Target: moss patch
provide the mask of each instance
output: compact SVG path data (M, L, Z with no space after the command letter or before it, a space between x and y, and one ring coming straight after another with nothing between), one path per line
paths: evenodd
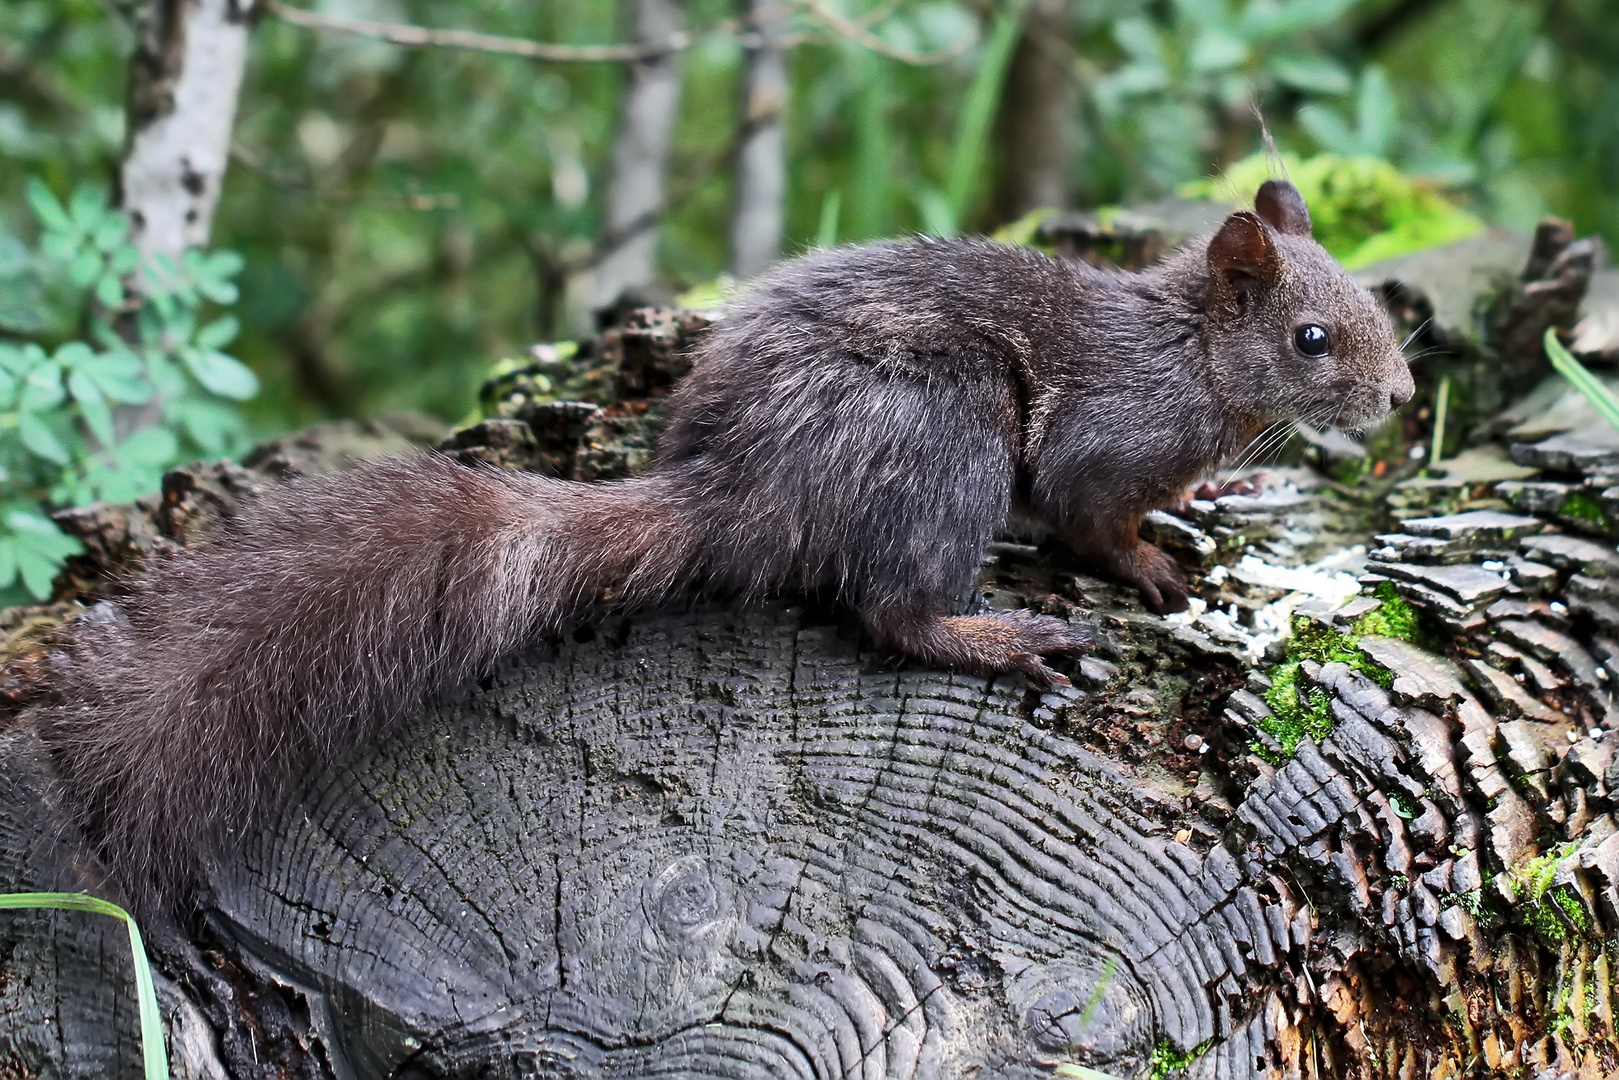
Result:
M1320 742L1331 732L1330 698L1321 687L1310 687L1301 694L1300 660L1290 659L1274 669L1270 674L1272 684L1264 698L1273 715L1259 720L1259 727L1273 738L1287 755L1292 755L1306 735ZM1256 745L1252 749L1266 757L1263 747Z
M1610 530L1610 522L1596 498L1584 490L1575 490L1567 495L1558 510L1559 515L1590 526L1595 529L1604 532Z
M1258 726L1278 743L1286 755L1292 755L1305 735L1319 742L1333 730L1329 695L1320 687L1308 687L1301 694L1300 665L1305 660L1323 664L1339 661L1386 689L1392 685L1394 674L1365 655L1358 646L1364 636L1392 637L1420 643L1425 637L1417 610L1402 598L1385 581L1375 592L1383 606L1363 616L1346 630L1335 630L1305 616L1294 617L1284 661L1267 673L1272 683L1264 698L1273 715L1260 721ZM1279 764L1263 745L1255 742L1249 748L1261 757Z
M1282 167L1308 203L1317 241L1350 268L1462 239L1482 231L1484 223L1451 201L1437 183L1403 174L1388 162L1375 157L1322 154L1307 158L1283 153ZM1192 182L1176 190L1185 197L1206 198L1247 207L1259 185L1275 174L1270 159L1261 152L1226 167L1222 177Z
M1154 1050L1149 1061L1150 1073L1153 1080L1164 1080L1178 1072L1182 1072L1203 1055L1215 1040L1209 1039L1184 1053L1177 1053L1167 1040L1161 1041Z
M1519 906L1519 919L1551 946L1559 945L1573 936L1587 936L1594 933L1590 915L1578 893L1571 886L1553 884L1560 866L1575 855L1578 843L1570 840L1549 852L1512 868L1508 873L1508 881Z

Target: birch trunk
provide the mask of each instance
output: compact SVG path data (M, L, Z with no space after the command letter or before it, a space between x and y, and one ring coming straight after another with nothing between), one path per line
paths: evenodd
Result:
M742 85L742 124L735 169L735 194L731 224L732 271L739 279L756 276L780 256L786 189L786 169L783 115L788 95L787 56L775 43L781 20L770 13L781 8L777 0L748 0L748 11L762 40L758 46L748 51Z
M642 293L656 282L658 221L664 209L668 161L677 116L680 88L678 54L671 53L630 64L627 83L621 103L606 192L606 216L602 244L607 253L595 269L591 307L597 311L609 308L627 294ZM633 37L639 41L665 40L684 27L684 0L630 0Z
M207 242L227 166L231 136L251 23L252 0L152 0L139 19L137 48L131 64L128 147L120 175L123 207L130 213L136 242L144 251L173 257Z

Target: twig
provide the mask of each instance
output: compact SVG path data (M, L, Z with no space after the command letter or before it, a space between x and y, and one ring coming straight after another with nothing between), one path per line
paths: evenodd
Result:
M433 29L416 26L318 14L274 0L262 0L264 10L285 21L308 29L348 33L375 38L406 47L446 47L519 56L553 62L631 62L659 57L682 51L692 46L694 35L680 31L660 41L605 45L563 45L507 36L460 30ZM734 19L707 29L706 33L724 32L738 28Z
M471 31L441 29L319 14L275 0L261 0L263 10L287 22L310 30L340 32L378 39L407 48L447 47L563 63L635 62L687 51L699 38L719 34L731 34L744 48L772 47L786 50L802 44L825 44L831 40L823 35L803 33L771 36L747 29L744 20L726 19L695 33L677 32L660 41L604 45L565 45ZM929 54L889 45L868 28L893 12L898 2L887 2L856 20L833 11L820 0L807 0L806 10L839 38L854 41L871 51L913 66L933 66L961 56L975 41L971 34L956 44Z
M869 30L870 23L854 20L833 10L822 0L805 0L805 8L815 18L844 38L857 43L875 53L914 66L932 66L947 62L964 54L975 42L975 35L965 35L961 41L944 49L929 53L920 53L891 45Z

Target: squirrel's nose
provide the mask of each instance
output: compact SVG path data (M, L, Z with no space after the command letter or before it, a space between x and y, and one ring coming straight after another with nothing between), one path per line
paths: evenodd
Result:
M1402 369L1401 374L1403 376L1389 392L1390 411L1395 410L1407 403L1413 397L1415 389L1414 381L1408 370Z

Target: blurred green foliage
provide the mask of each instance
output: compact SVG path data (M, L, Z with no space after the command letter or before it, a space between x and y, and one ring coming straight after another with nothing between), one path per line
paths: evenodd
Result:
M242 253L239 354L261 375L265 391L248 406L251 422L266 432L325 416L421 407L450 419L465 414L488 362L580 328L565 269L586 257L601 227L603 178L624 71L615 64L550 64L467 51L407 50L364 38L311 32L266 16L254 28L230 171L214 232L215 244ZM1315 179L1342 199L1315 215L1338 252L1357 261L1471 228L1471 217L1521 228L1552 211L1619 242L1619 13L1612 0L1053 0L1061 17L1034 42L1070 79L1077 103L1067 197L1076 206L1150 198L1207 175L1247 178L1239 163L1260 147L1250 105L1257 100L1284 151L1343 157ZM786 251L909 231L993 230L992 193L1006 158L996 114L1023 4L1015 0L835 0L844 13L878 12L873 32L895 47L931 52L973 35L977 43L947 63L919 68L826 35L791 54ZM0 6L0 228L30 242L37 233L24 193L28 175L41 174L57 192L112 178L121 150L129 29L115 12L141 0L9 0ZM663 269L675 289L713 280L724 268L743 48L732 36L708 35L681 57L683 94L660 249ZM614 1L299 0L317 11L571 43L623 41L621 11ZM688 22L698 29L738 14L737 0L688 0Z
M245 423L229 402L250 398L259 390L256 374L223 350L237 335L238 321L229 315L201 321L205 309L235 303L242 260L232 252L187 251L180 262L158 255L143 257L129 241L129 223L98 188L82 184L65 204L36 177L27 185L27 201L40 226L37 251L8 238L0 238L0 380L0 605L47 597L60 564L80 547L46 516L50 510L102 500L128 501L158 488L163 470L183 458L234 452L245 441Z
M1286 175L1300 191L1310 209L1314 235L1317 241L1350 268L1465 238L1482 230L1485 223L1453 202L1434 182L1403 174L1386 161L1375 157L1321 154L1305 159L1286 153L1274 162L1263 152L1233 163L1217 178L1194 181L1179 186L1178 194L1228 202L1234 206L1250 205L1255 191L1271 175Z

